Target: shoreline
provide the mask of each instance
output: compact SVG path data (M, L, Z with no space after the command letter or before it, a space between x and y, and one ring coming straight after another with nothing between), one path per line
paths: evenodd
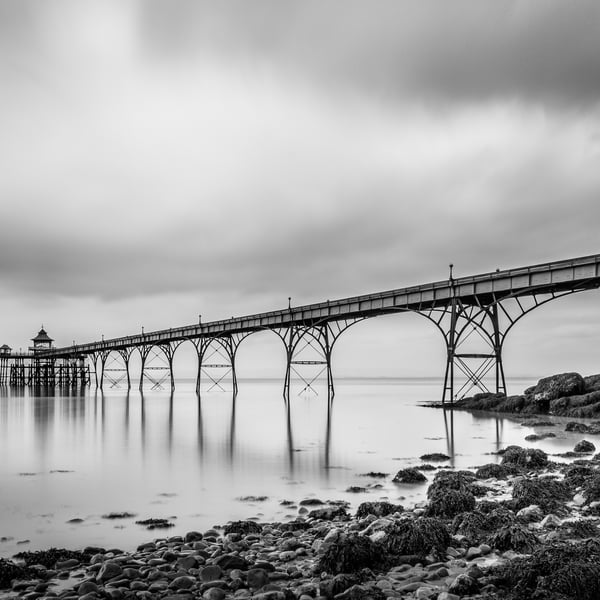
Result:
M166 536L141 544L135 552L122 552L118 549L84 548L83 553L57 550L24 553L25 562L0 560L0 598L114 600L161 600L252 598L259 600L359 599L410 598L449 600L466 597L511 598L511 592L500 584L511 570L523 568L521 556L534 556L545 548L560 548L560 544L583 545L600 537L600 457L582 453L568 463L554 463L539 449L511 446L501 452L502 462L479 466L471 472L439 467L428 488L428 500L409 509L383 501L363 503L355 514L349 515L343 501L325 505L306 498L307 515L286 523L258 523L252 520L238 521L202 532L189 532L184 536ZM14 565L16 571L12 583L6 587L7 572ZM406 468L396 475L401 479L420 469Z
M350 515L347 500L322 502L314 497L284 504L285 508L300 510L294 520L281 522L235 521L200 532L191 530L184 535L165 536L140 544L135 551L87 546L81 550L52 549L20 553L18 558L0 560L0 599L49 600L190 600L194 598L217 600L253 598L257 600L340 600L414 598L425 600L456 600L461 598L516 599L558 591L561 599L599 597L600 575L600 456L591 442L579 440L573 449L559 455L565 462L556 462L541 449L510 445L497 452L501 461L461 470L434 461L449 459L444 455L421 456L422 464L400 469L392 481L405 492L427 480L427 499L410 507L381 500L363 503ZM501 416L521 420L543 432L524 436L534 442L552 434L554 424L544 414L503 412ZM593 423L576 423L569 431L582 435L595 432Z

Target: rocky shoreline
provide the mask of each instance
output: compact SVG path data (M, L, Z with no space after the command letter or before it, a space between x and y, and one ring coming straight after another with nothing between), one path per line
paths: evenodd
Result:
M456 401L452 404L453 409L468 410L480 410L504 413L511 413L528 415L550 415L574 418L594 418L600 416L600 374L584 377L574 371L544 378L538 381L537 385L530 387L520 395L507 396L503 394L487 393L482 393Z
M467 472L438 468L427 492L428 501L408 509L385 501L363 503L352 516L343 502L320 505L292 522L262 524L251 520L232 522L220 528L160 539L140 545L135 552L89 547L79 551L58 550L19 553L12 561L0 559L0 598L22 598L26 600L187 600L191 598L277 600L413 598L443 600L463 598L569 598L590 599L600 597L600 456L580 453L571 463L553 463L542 450L511 446L500 452L501 460ZM401 471L395 476L400 482L406 474Z
M269 600L341 600L413 598L424 600L497 599L600 599L600 456L591 442L582 439L564 457L568 462L556 463L541 449L510 446L498 452L497 462L460 471L425 463L398 471L391 480L404 491L426 479L430 483L425 501L409 508L385 501L365 502L351 515L345 502L321 502L313 498L286 507L299 510L295 521L262 523L251 520L231 522L203 532L192 531L183 536L164 537L142 544L133 553L114 548L87 547L79 551L59 549L18 553L12 560L0 559L0 599L43 600L217 600L242 599ZM598 390L584 391L600 380L565 374L542 380L522 396L526 401L518 410L506 411L507 399L491 395L466 400L459 408L494 406L499 411L533 416L532 405L553 412L558 406L591 407L595 402L574 406L582 395L592 395ZM600 433L599 423L567 423L567 430L582 433ZM542 426L555 424L539 418L526 423Z

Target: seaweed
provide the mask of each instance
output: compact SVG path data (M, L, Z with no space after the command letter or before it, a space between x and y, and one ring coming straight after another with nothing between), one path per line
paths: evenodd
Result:
M596 473L596 471L588 466L574 464L567 467L564 473L565 481L574 487L582 486L588 479Z
M35 575L29 568L18 565L11 561L0 557L0 589L5 589L11 587L12 583L15 579L21 579L25 580L34 577Z
M557 510L563 508L565 502L572 497L572 491L567 483L549 477L539 478L521 478L515 481L513 488L513 498L515 509L519 510L533 504L538 505L543 511L548 512Z
M471 490L471 486L475 478L471 472L465 471L441 471L436 474L433 482L426 493L429 500L429 504L425 512L429 516L452 518L458 514L475 508L475 497Z
M473 510L476 504L475 497L472 493L453 489L441 490L432 497L426 510L427 516L441 517L448 518L452 518L463 512Z
M498 505L490 511L482 511L479 505L476 510L462 513L456 516L451 525L451 531L455 534L463 535L474 544L479 544L486 540L490 533L498 530L499 528L508 526L514 523L515 519L514 513L503 507Z
M383 517L397 512L401 512L404 510L403 506L389 503L384 501L378 502L364 502L360 504L357 510L356 515L357 518L363 518L369 515L373 515L377 517Z
M488 479L492 478L499 479L506 479L510 475L515 474L515 468L507 465L503 465L495 463L489 463L478 468L475 473L475 477L478 479Z
M406 468L398 471L392 481L395 483L411 484L416 483L421 483L428 480L418 469L414 468Z
M438 519L426 517L415 519L402 519L394 522L387 530L387 535L382 544L384 551L392 556L407 555L425 556L431 552L437 557L444 557L447 548L451 542L451 537L445 525Z
M595 445L591 442L587 440L581 440L574 447L573 451L579 453L592 453L596 449Z
M440 462L449 460L450 458L451 457L447 455L442 453L431 453L429 454L425 454L421 456L420 457L421 460L426 461Z
M583 482L583 495L587 503L589 503L600 500L600 473L595 473L592 475Z
M547 454L543 450L532 448L523 448L519 446L512 445L507 447L502 454L501 465L510 465L522 468L535 469L545 468L548 464Z
M511 600L526 598L538 598L572 600L595 600L600 597L600 542L596 540L587 540L579 543L559 542L535 549L532 556L517 558L491 569L491 578L494 584L506 590L505 597Z
M145 526L149 530L160 528L169 528L174 526L174 524L169 522L167 519L157 518L148 518L150 519L140 520L134 523Z
M71 559L75 559L84 563L89 561L92 555L82 552L53 547L47 550L35 551L26 551L15 554L14 557L24 562L26 566L39 564L49 569L55 568L56 563Z
M585 519L578 519L576 520L563 523L560 527L560 531L563 537L581 539L598 537L600 533L597 525L597 521Z
M353 573L364 568L375 568L381 564L382 560L382 555L378 545L373 542L369 537L356 534L352 534L348 535L342 534L335 543L329 544L319 559L317 569L320 572L325 572L333 574L348 573Z
M489 537L487 543L492 547L500 551L513 550L517 552L521 552L528 553L532 552L539 543L538 537L525 526L516 522L500 528L497 532Z
M251 534L259 534L262 530L262 526L254 521L246 520L242 520L240 521L235 521L227 523L224 527L223 530L224 535L233 533L238 534L245 536Z

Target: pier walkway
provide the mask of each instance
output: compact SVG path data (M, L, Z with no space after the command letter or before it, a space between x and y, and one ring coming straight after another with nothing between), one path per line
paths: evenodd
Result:
M157 388L168 380L174 389L173 357L180 344L186 341L194 343L198 356L198 390L201 376L210 368L221 369L231 375L236 392L235 357L240 343L254 332L269 330L278 335L285 345L287 364L283 393L288 398L292 375L308 365L320 367L320 373L311 380L305 380L307 387L325 372L331 397L334 390L331 368L331 353L337 338L352 325L365 319L398 312L414 312L427 318L442 333L447 353L442 401L450 401L473 390L506 392L505 377L502 362L502 348L508 332L526 314L555 298L600 287L600 254L457 278L452 277L452 266L447 280L301 306L292 306L279 310L155 331L42 351L36 357L48 361L72 361L87 358L94 366L97 386L103 386L106 375L114 381L114 373L120 370L130 387L129 360L134 349L139 352L142 360L140 387L146 382ZM300 355L307 347L318 355L304 361ZM122 366L111 372L106 363L118 358ZM208 362L216 354L220 362ZM211 379L218 384L219 377Z

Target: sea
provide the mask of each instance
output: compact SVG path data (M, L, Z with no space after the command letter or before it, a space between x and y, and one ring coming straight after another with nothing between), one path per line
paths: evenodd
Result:
M298 390L294 385L288 403L283 400L281 379L242 379L236 396L226 384L197 394L193 380L178 381L174 393L164 389L148 390L110 388L100 391L92 387L46 392L0 387L0 557L9 557L21 551L61 547L77 550L89 545L128 551L149 540L213 528L231 520L288 521L307 511L299 502L304 499L346 501L352 511L362 502L384 500L410 507L424 500L427 484L400 485L391 481L398 470L421 464L420 455L442 452L451 458L437 465L468 468L500 460L495 452L510 444L538 447L551 454L571 450L581 435L565 432L560 419L556 419L556 438L528 443L523 437L543 430L524 425L518 417L443 410L425 406L441 399L442 382L437 379L355 379L336 379L336 393L331 402L323 385ZM138 520L166 519L170 528L149 530ZM509 380L509 388L517 392L533 384L533 379Z

